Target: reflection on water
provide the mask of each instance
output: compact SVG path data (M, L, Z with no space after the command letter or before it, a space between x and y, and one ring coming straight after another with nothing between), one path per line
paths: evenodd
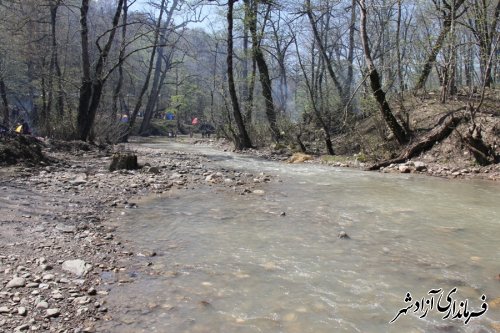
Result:
M404 299L407 291L417 299L426 296L430 289L442 288L446 293L454 287L459 288L454 297L459 301L469 299L470 310L480 310L482 293L490 300L500 298L499 283L495 278L499 273L500 194L497 185L480 182L453 182L422 177L385 175L304 165L287 165L238 157L221 158L220 152L215 152L218 165L279 174L281 181L264 185L265 195L237 195L208 188L172 193L165 197L148 201L122 218L124 236L143 248L159 253L153 262L159 276L141 278L131 284L115 288L110 296L111 306L117 306L124 311L104 326L106 332L496 332L500 318L499 307L493 303L486 314L473 320L466 326L459 320L441 320L443 315L434 310L421 319L411 314L400 317L394 324L387 324L401 308L408 306ZM336 237L342 231L346 232L350 239Z

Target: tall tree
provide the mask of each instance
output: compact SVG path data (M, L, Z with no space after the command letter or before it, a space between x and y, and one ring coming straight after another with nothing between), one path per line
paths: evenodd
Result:
M380 111L385 122L392 132L400 144L406 144L409 140L409 133L407 133L404 127L399 124L392 112L389 104L386 98L386 95L382 87L379 74L372 59L367 31L367 10L365 0L359 0L360 10L360 17L361 21L360 26L360 31L364 54L371 86L374 97L379 105Z
M313 9L312 7L311 0L305 0L305 8L306 14L309 20L317 46L324 61L331 79L339 94L343 102L342 104L346 105L347 97L339 79L335 73L332 62L329 56L326 48L322 39L319 31L317 25L316 19L313 13Z
M259 72L259 76L262 88L262 92L264 99L267 118L270 126L272 138L275 141L281 141L281 136L277 122L277 116L275 110L269 70L261 46L261 38L257 32L257 20L259 0L249 0L250 10L250 19L248 24L252 39L252 50ZM267 11L269 11L270 4L268 7Z
M118 112L118 101L120 98L123 102L122 87L123 87L124 75L123 65L125 56L127 43L126 41L128 21L128 8L129 8L127 0L124 0L123 3L122 28L121 41L120 49L118 59L119 64L118 67L118 80L115 87L113 92L112 105L112 118L116 119Z
M233 18L234 4L235 0L229 0L226 19L227 19L227 56L226 60L227 64L227 78L233 113L238 130L238 134L234 138L236 149L244 149L251 148L252 144L245 125L241 112L235 85L234 77L233 60L234 53L233 26L234 22Z
M450 31L452 26L452 22L460 16L464 14L465 11L459 12L460 8L466 0L451 0L450 4L448 0L432 0L438 12L441 13L441 17L443 26L425 62L420 75L414 88L414 90L418 90L423 89L432 69L435 64L436 58L444 44L445 39Z
M154 111L154 107L157 103L159 94L161 87L161 81L162 65L165 59L165 48L170 35L172 32L171 28L173 14L175 10L178 10L178 0L173 0L170 9L168 10L167 17L163 25L162 31L160 35L160 45L157 46L157 53L155 69L153 76L153 80L144 115L143 121L140 127L140 134L144 134L148 130ZM167 69L170 64L166 63Z
M123 141L127 141L140 109L142 105L144 95L145 95L148 89L154 65L155 56L157 51L162 21L166 0L162 0L159 8L160 12L155 26L153 47L151 53L149 60L148 67L145 80L135 105L134 109L130 118L128 129L123 138L122 139Z
M108 32L108 38L103 48L99 45L99 41L96 41L99 53L98 58L92 72L91 71L91 64L89 48L89 33L88 22L89 0L82 0L80 10L80 15L82 55L82 77L79 98L77 121L78 138L84 141L88 140L90 133L102 95L104 85L110 73L105 73L106 62L108 58L122 11L123 3L124 0L119 0L116 8L111 27Z
M490 4L488 0L473 0L472 5L472 18L469 19L469 27L473 33L479 46L479 56L481 72L485 79L486 87L490 87L493 81L491 66L487 66L487 64L492 48L493 43L495 39L495 35L498 34L497 29L500 12L500 0L498 0L494 3ZM492 14L491 17L487 14Z

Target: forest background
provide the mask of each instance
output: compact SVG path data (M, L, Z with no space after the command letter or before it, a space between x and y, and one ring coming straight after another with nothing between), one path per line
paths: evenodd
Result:
M2 124L9 129L22 119L28 120L34 135L59 139L110 143L125 142L129 136L196 132L203 123L213 125L218 136L230 139L237 149L270 146L274 148L331 155L356 153L363 160L383 160L373 167L378 168L419 155L453 134L459 148L470 153L470 160L482 166L499 162L497 146L500 129L498 118L499 95L495 87L499 79L499 0L443 0L421 1L391 0L339 0L269 1L265 0L215 1L158 0L152 1L116 0L2 0L0 4L0 88Z

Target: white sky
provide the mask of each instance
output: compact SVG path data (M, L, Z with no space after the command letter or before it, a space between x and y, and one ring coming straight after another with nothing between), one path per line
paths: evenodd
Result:
M212 25L216 30L223 28L223 18L216 13L221 9L216 5L204 5L202 11L202 17L204 16L206 17L203 22L190 23L189 26L191 28L200 28L208 31L212 31ZM148 0L137 0L130 8L131 11L151 11L152 9L148 4Z

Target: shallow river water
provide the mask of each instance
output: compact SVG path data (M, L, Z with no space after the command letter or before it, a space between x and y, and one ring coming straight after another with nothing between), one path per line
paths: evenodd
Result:
M155 251L159 254L151 259L158 275L136 277L135 282L112 289L108 302L120 312L101 329L107 332L426 332L496 332L500 330L500 282L496 278L500 272L500 188L498 184L478 181L453 181L410 175L390 175L304 164L292 165L223 153L204 147L164 143L148 144L159 149L201 151L222 167L257 173L264 172L275 177L273 181L261 186L265 193L242 195L209 187L192 190L174 190L161 197L150 198L118 219L120 236L132 240L138 247ZM459 303L468 299L468 313L474 313L466 326L463 319L443 319L450 310L449 317L465 312ZM402 313L393 323L389 323L400 310L411 306L406 315ZM482 315L482 295L486 295L487 311ZM343 231L351 238L338 238ZM432 296L428 293L434 289L442 289ZM440 295L441 299L439 311L436 305ZM409 291L411 300L405 298Z

